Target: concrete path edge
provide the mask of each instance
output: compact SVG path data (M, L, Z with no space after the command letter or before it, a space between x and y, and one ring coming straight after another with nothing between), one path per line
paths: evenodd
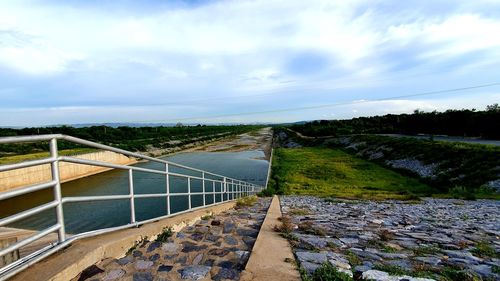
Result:
M289 242L274 231L274 226L282 223L278 220L282 215L278 196L274 196L263 223L245 269L242 273L241 277L241 281L258 280L266 281L271 280L296 281L301 280L300 275L294 264L284 261L286 260L295 261Z

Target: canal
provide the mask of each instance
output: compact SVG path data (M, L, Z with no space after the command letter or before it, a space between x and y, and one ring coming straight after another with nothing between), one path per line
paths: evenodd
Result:
M233 152L202 152L182 153L162 158L172 162L264 186L269 163L264 158L264 153L258 149L253 151ZM128 200L114 200L110 201L68 203L64 203L64 215L67 232L75 234L92 230L126 224L130 222L130 205ZM114 170L109 171L62 184L62 190L63 196L84 196L128 194L128 170ZM0 218L49 202L53 200L52 191L49 189L10 199L3 202L0 211ZM159 193L164 193L166 189L166 179L164 175L134 171L134 189L136 194ZM167 210L165 198L143 198L135 199L136 217L138 221L165 215ZM56 223L55 210L48 210L8 226L19 228L40 230ZM183 211L188 208L188 196L175 196L170 199L172 213ZM187 192L187 183L186 179L170 176L170 193L177 193ZM143 162L134 165L140 167L154 169L165 169L163 164L151 162ZM202 192L202 180L191 180L191 192ZM199 173L175 167L170 169L171 172L200 176ZM203 195L194 195L192 199L192 207L201 206L203 202ZM214 197L210 195L205 198L207 204L214 203ZM209 184L205 187L207 192L213 191L214 187ZM221 191L221 185L215 185L215 192ZM215 198L215 202L220 202L222 198L219 194Z

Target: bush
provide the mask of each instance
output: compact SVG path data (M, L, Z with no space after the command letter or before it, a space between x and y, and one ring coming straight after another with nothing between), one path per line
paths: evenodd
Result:
M155 241L160 242L166 242L168 238L172 236L173 235L173 231L171 227L165 227L160 234L159 233Z
M346 273L340 272L332 265L328 262L326 263L325 263L315 270L310 280L315 281L353 281L353 278L351 277L347 274Z

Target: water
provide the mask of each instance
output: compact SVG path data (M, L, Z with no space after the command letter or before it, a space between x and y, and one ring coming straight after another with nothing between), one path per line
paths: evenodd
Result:
M172 162L196 168L261 185L265 184L269 161L261 160L264 156L263 151L245 151L243 152L199 152L179 154L163 158ZM126 224L130 222L130 205L129 200L115 200L111 201L67 203L63 206L67 233L79 233L92 230ZM63 196L87 196L128 194L128 171L122 170L113 170L62 184L62 190ZM52 190L45 190L2 202L2 207L0 211L0 219L12 214L53 200ZM136 194L159 193L164 193L166 186L166 177L162 175L134 171L134 189ZM142 198L135 201L136 215L136 220L143 220L160 216L166 215L166 198ZM52 225L56 222L54 209L46 211L10 225L12 227L31 229L42 229ZM188 209L188 196L175 196L170 198L171 214ZM177 193L187 192L187 179L170 176L170 193ZM156 169L165 169L163 164L151 162L137 163L135 166ZM202 192L202 180L191 180L191 192ZM171 172L200 176L202 174L179 168L171 168ZM193 195L192 200L192 207L201 206L203 202L203 195ZM217 184L213 187L211 182L206 181L206 192L221 191L221 185ZM207 204L214 203L214 197L210 193L205 199ZM223 199L220 195L216 195L215 202L219 202Z

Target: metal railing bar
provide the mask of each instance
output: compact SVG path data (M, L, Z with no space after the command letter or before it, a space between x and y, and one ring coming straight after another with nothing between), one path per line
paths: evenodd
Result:
M57 159L64 162L68 162L78 164L90 165L95 166L100 166L110 168L121 169L132 170L136 171L153 173L158 174L167 175L167 171L135 167L137 166L129 166L125 165L113 164L105 162L78 158L66 156L61 156ZM189 177L194 179L201 180L204 178L188 175L171 172L169 172L168 175L185 178ZM223 182L222 180L208 179L206 180L218 182Z
M22 136L18 136L4 137L0 138L0 144L5 144L17 142L30 142L45 141L49 141L54 138L59 139L63 137L63 135L61 134L49 134L47 135L40 135Z
M202 172L204 171L202 170L186 166L161 159L148 156L138 153L136 153L121 149L97 143L66 135L62 135L58 138L84 145L97 148L111 151L130 156L143 159L148 160L159 163L167 163L172 165L178 167L193 171ZM218 174L206 172L215 176L224 177L224 176Z
M125 150L102 144L66 135L62 134L51 134L47 135L25 136L4 137L0 138L0 144L4 144L18 142L28 142L45 141L49 141L52 139L60 139L100 149L107 150L122 154L133 157L147 160L159 163L167 163L172 165L178 167L193 171L200 172L204 172L211 175L223 178L224 176L222 175L194 168L164 160Z
M1 193L0 194L0 201L25 194L37 191L51 187L56 186L57 182L53 180L48 182L47 182L28 186Z
M27 217L55 207L58 205L58 201L53 201L48 203L29 209L24 211L10 216L2 219L0 219L0 226L3 226L9 224Z
M1 250L0 251L0 256L3 256L7 254L33 242L47 235L60 229L62 225L58 224L56 224L46 229L41 231L36 234L11 245Z
M62 203L78 202L99 201L117 200L130 199L132 195L128 194L125 194L127 195L108 195L88 196L68 197L66 197L62 198ZM138 196L136 193L135 195L136 199Z
M46 164L48 164L56 160L55 158L42 158L44 159L31 160L13 164L0 165L0 172L3 172L11 170L24 168L41 165Z

